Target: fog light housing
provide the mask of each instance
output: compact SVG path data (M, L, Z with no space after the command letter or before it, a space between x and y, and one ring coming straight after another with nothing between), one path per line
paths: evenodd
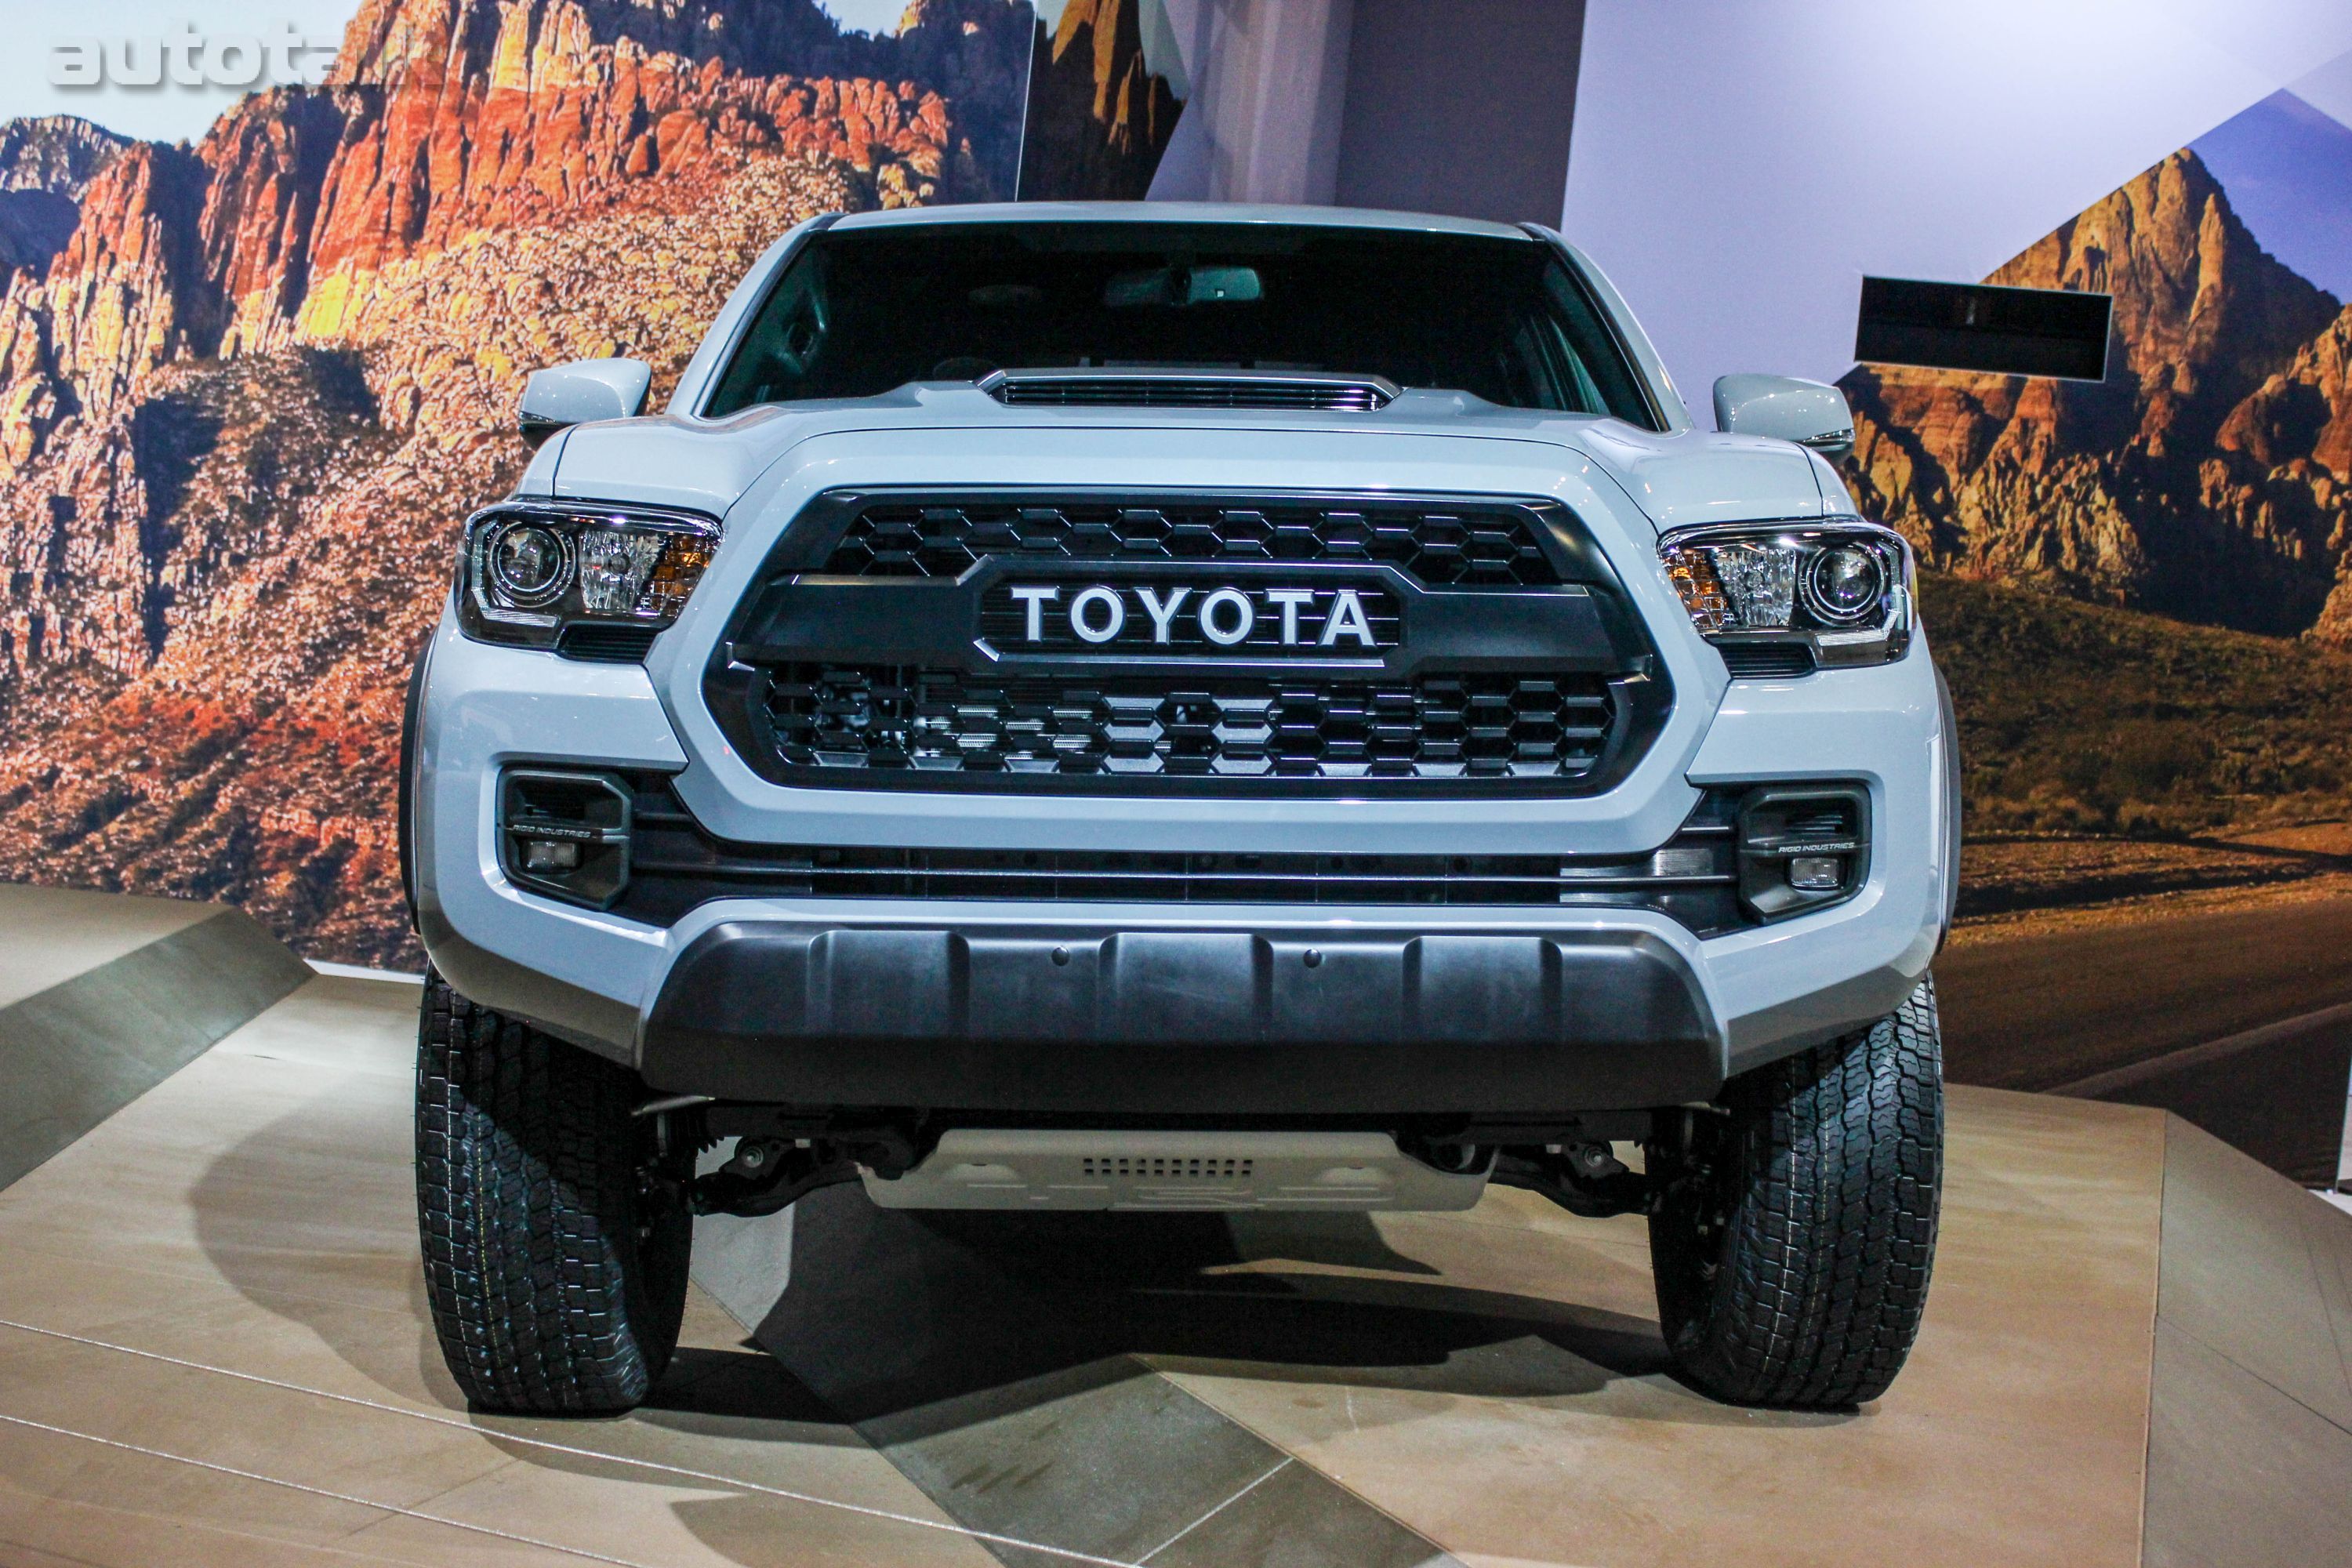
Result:
M632 795L623 784L605 775L520 769L508 772L500 785L499 836L502 868L510 881L532 892L593 908L608 908L626 887L629 874Z
M581 847L578 843L532 839L523 841L524 870L534 873L554 873L578 870L581 859Z
M1858 784L1761 786L1750 791L1739 806L1737 831L1740 900L1754 917L1768 922L1818 910L1851 898L1866 881L1870 837L1867 790Z
M1843 858L1831 857L1800 856L1789 860L1788 881L1797 890L1811 892L1835 891L1843 886L1844 868Z

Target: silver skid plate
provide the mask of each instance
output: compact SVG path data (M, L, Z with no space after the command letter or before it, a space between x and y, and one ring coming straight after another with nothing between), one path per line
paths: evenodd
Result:
M917 1167L893 1181L865 1173L867 1194L880 1206L908 1209L1236 1210L1461 1210L1475 1205L1486 1185L1486 1173L1447 1174L1401 1152L1390 1134L1371 1132L1167 1132L954 1130Z

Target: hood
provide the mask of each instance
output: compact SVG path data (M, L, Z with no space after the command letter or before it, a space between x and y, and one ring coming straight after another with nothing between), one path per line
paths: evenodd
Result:
M1614 419L1500 407L1461 394L1410 390L1375 412L1338 413L1153 407L1009 408L970 383L913 384L877 397L761 407L719 422L665 416L573 426L547 445L525 477L520 493L680 507L722 516L791 449L816 437L860 432L916 434L950 429L1210 431L1438 437L1530 441L1568 448L1590 459L1657 531L1698 523L1833 515L1852 510L1842 492L1824 494L1818 458L1788 442L1691 431L1658 436Z
M1786 440L1692 431L1663 437L1609 420L1580 433L1576 444L1603 469L1660 532L1693 525L1843 515L1853 510L1841 484L1830 474L1834 491L1824 490L1821 475L1831 472L1819 457Z

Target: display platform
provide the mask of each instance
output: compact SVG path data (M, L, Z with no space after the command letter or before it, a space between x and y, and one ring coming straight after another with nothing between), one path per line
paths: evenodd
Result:
M791 1285L751 1337L698 1289L679 1360L646 1410L619 1422L512 1421L470 1415L456 1398L425 1321L409 1177L414 985L318 975L254 1015L0 1191L0 1563L417 1563L1248 1565L1784 1563L2305 1564L2352 1560L2352 1220L2176 1119L2134 1107L1956 1089L1943 1239L1927 1321L1909 1368L1885 1399L1850 1414L1798 1415L1722 1407L1674 1381L1657 1337L1641 1223L1580 1221L1525 1194L1496 1191L1467 1214L1422 1216L921 1216L875 1210L854 1187L820 1193L795 1215ZM31 1038L55 1043L58 984L171 1005L152 946L217 916L180 922L10 889L0 901L0 1050L18 1071ZM774 1230L713 1236L712 1263L740 1262Z

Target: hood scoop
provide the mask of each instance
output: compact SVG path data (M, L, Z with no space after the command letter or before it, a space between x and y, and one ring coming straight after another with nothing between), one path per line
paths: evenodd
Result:
M979 381L980 389L1007 406L1088 407L1132 406L1373 413L1395 399L1400 388L1383 378L1282 372L1134 369L997 371Z

